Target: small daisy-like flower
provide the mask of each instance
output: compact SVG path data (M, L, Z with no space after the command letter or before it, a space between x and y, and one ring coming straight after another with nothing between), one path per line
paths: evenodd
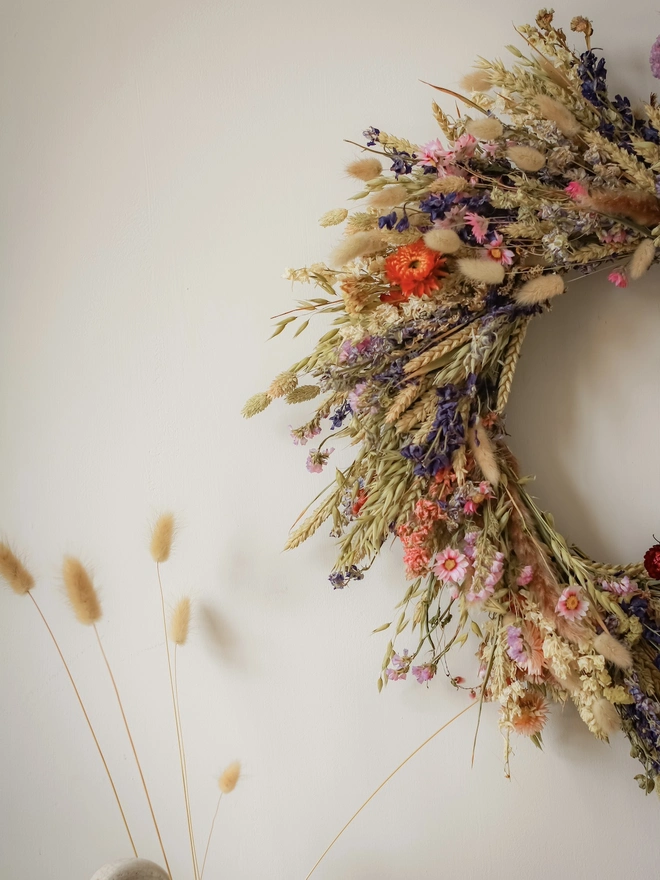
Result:
M555 610L557 614L566 619L572 621L579 620L585 617L589 607L589 602L582 598L578 588L570 586L564 589L559 599Z
M422 165L436 166L441 162L444 157L446 152L442 143L438 138L423 145L421 152L417 154L417 158Z
M412 244L400 247L385 260L385 272L388 279L396 287L390 292L380 296L382 302L398 303L407 301L411 296L420 297L427 295L441 287L440 279L448 274L443 268L446 261L440 253L427 247L422 239Z
M513 251L502 247L503 243L503 237L497 232L490 243L486 244L486 248L488 252L488 257L504 265L511 265L515 256Z
M543 639L539 630L531 624L525 624L521 627L513 626L507 626L507 652L510 658L521 668L531 675L540 675L544 664Z
M546 701L540 693L530 693L521 699L517 705L517 712L511 720L514 731L519 734L527 736L532 736L541 732L545 725L548 713L548 705Z
M469 563L468 558L458 550L447 546L441 553L437 554L434 561L433 572L443 582L448 583L461 584L466 576Z
M464 216L465 221L469 225L476 240L480 244L484 243L489 225L488 219L473 212L466 212Z

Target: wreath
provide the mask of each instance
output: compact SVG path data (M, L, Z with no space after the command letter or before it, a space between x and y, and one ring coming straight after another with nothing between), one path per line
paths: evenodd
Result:
M589 558L556 531L551 515L540 510L506 442L504 414L527 327L574 279L606 269L609 281L622 288L642 277L656 259L660 238L660 108L654 94L638 111L625 96L609 97L605 61L591 49L592 22L574 17L570 29L583 35L587 48L577 55L548 10L540 10L534 25L516 28L528 51L508 47L515 59L511 67L481 59L461 83L469 97L433 85L468 108L452 119L434 102L432 111L444 137L420 146L372 127L365 132L365 154L348 165L348 174L360 181L361 211L331 210L320 219L321 226L344 225L344 235L327 263L287 271L284 277L319 289L278 321L273 336L298 321L297 336L313 314L329 314L333 321L312 352L276 378L267 391L250 397L242 413L251 418L278 397L291 404L322 398L311 419L290 433L301 447L326 431L307 456L307 470L317 474L326 468L336 440L345 437L356 450L352 464L336 473L311 515L292 531L286 548L295 548L330 519L340 553L329 580L336 589L361 579L389 538L401 541L407 582L396 619L374 631L391 630L377 687L412 676L423 684L442 671L474 700L498 702L508 765L511 733L527 736L540 748L550 702L572 702L593 736L605 741L621 727L644 770L635 778L648 794L660 775L660 545L653 546L639 565L608 565ZM473 635L478 643L473 681L451 674L448 656ZM650 58L660 68L660 46ZM406 632L407 648L396 645Z

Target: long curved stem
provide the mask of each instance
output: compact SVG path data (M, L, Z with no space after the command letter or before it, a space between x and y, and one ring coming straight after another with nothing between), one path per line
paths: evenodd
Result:
M215 811L211 825L208 837L201 869L200 880L202 880L203 877L209 849L212 836L220 805L222 797L222 791L219 796Z
M140 777L160 846L168 876L172 879L172 875L153 807L137 752L129 726L115 679L108 659L102 644L96 625L92 624L96 636L97 642L111 680L120 711Z
M185 807L193 868L193 873L195 880L199 880L199 874L188 791L187 772L178 705L178 689L176 683L176 651L175 655L175 670L173 674L171 655L169 646L163 589L159 562L156 566L158 579L167 661L173 709L176 731Z
M31 592L28 593L50 636L62 662L88 726L102 762L112 789L118 807L135 857L138 858L138 853L113 779L108 765L95 731L85 707L81 696L69 667L60 648L59 644L41 608L35 599Z
M473 702L444 724L423 742L400 764L396 768L376 789L359 808L342 828L319 858L305 879L308 880L332 847L354 820L370 802L393 777L401 769L420 751L440 733L455 721L477 704Z

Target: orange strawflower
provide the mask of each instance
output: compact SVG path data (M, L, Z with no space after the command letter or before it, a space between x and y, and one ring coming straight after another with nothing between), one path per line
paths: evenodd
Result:
M407 301L411 296L421 297L441 288L440 278L446 277L448 273L443 270L445 260L442 254L427 247L421 239L413 244L401 246L385 260L385 270L387 278L395 286L388 294L382 294L380 298L383 302L396 303Z

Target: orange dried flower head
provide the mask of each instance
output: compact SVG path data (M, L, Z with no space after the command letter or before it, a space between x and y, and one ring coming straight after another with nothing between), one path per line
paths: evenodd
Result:
M518 706L519 712L516 716L512 718L512 725L516 733L527 736L532 736L541 732L545 725L547 719L548 709L547 703L543 696L539 693L530 693L519 701Z
M440 278L446 277L448 273L442 270L446 262L442 254L427 247L422 239L412 244L400 247L385 260L385 270L387 278L396 287L388 293L381 295L382 302L395 303L406 301L412 296L421 297L439 289L441 285Z

